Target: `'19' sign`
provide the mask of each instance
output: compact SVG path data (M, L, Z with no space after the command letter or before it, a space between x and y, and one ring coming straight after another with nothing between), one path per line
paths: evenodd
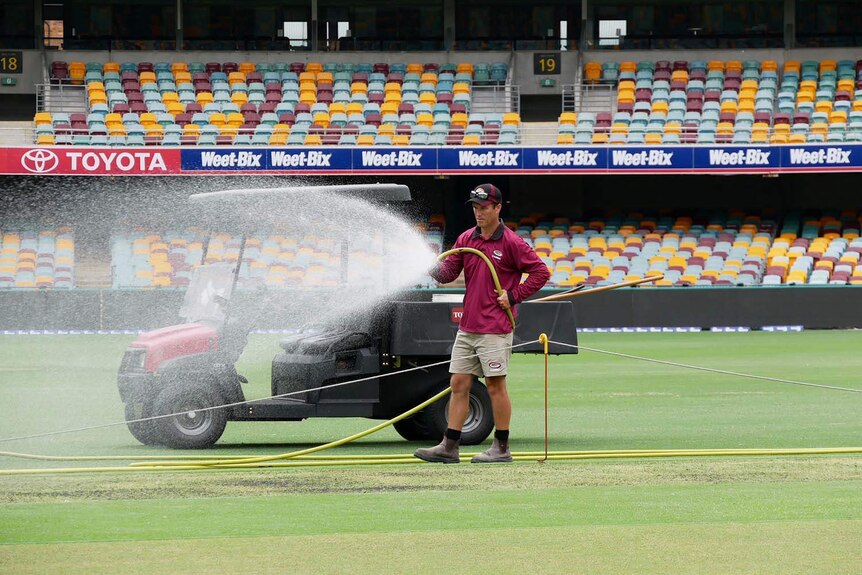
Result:
M560 75L560 53L556 52L551 53L534 53L534 75Z

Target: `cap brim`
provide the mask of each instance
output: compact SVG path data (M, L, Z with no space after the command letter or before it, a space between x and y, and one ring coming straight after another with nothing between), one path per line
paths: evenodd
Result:
M483 200L476 198L471 198L466 201L465 204L475 203L481 206L485 206L494 204L497 203L490 200Z

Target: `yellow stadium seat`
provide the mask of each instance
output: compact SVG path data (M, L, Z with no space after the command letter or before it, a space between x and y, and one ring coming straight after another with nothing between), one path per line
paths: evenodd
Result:
M69 71L69 75L70 81L74 84L82 84L85 77L86 71L86 65L82 62L70 62L68 67Z
M634 103L635 97L634 90L630 89L623 89L621 88L618 93L617 100L621 103Z
M729 122L720 122L716 129L716 134L725 135L732 135L734 131L734 125Z
M185 109L184 105L178 102L166 102L166 109L168 113L174 116L183 113Z
M843 110L832 111L829 115L829 123L841 123L847 121L847 112Z
M433 115L426 112L422 112L417 115L417 124L426 126L431 127L434 122Z
M574 143L574 135L570 133L562 133L557 135L557 144L564 145L570 145Z
M158 123L157 122L156 115L150 112L144 112L139 115L139 123L146 127L146 126Z
M470 84L463 82L456 82L453 87L453 94L466 94L470 92Z
M575 125L577 122L577 117L576 113L572 112L562 112L559 117L559 124L567 124Z
M467 73L472 75L474 70L474 65L470 62L459 62L457 65L457 73Z
M651 111L655 113L662 113L667 114L669 110L669 106L667 101L660 100L652 103Z
M520 117L518 113L514 112L503 113L503 124L516 125L520 125Z
M325 112L316 112L313 117L313 123L321 126L325 128L329 126L330 122L330 117L329 113Z
M679 70L675 70L672 72L671 81L679 81L687 83L689 78L688 71L681 69Z
M107 104L107 96L105 92L100 90L96 90L89 94L89 101L91 106L95 104Z

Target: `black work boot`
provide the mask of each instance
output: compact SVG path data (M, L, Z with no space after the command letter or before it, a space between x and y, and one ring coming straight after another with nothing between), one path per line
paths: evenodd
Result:
M431 448L420 448L415 451L414 456L428 462L453 463L460 463L459 450L460 439L456 440L444 437L440 444Z
M502 442L495 438L490 449L473 457L471 461L473 463L499 463L512 462L513 460L511 453L509 449L508 442Z

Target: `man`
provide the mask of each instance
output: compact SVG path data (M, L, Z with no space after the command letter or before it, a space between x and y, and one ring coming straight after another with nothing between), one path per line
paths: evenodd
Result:
M435 447L416 450L415 456L428 462L459 463L459 446L462 428L468 413L470 391L474 376L483 377L491 399L495 424L494 440L490 449L472 459L474 463L511 462L512 458L509 446L509 432L511 405L506 386L507 371L513 339L513 327L505 310L516 312L515 306L541 289L550 277L547 267L523 239L504 225L500 219L503 193L493 184L482 184L471 191L467 202L471 203L477 225L459 236L452 248L469 247L481 251L493 262L504 294L498 295L488 266L478 255L469 253L453 254L431 272L431 276L440 283L448 283L457 278L463 269L465 276L464 310L452 352L450 367L452 392L450 398L447 430L441 443ZM530 274L524 283L520 283L523 273Z

